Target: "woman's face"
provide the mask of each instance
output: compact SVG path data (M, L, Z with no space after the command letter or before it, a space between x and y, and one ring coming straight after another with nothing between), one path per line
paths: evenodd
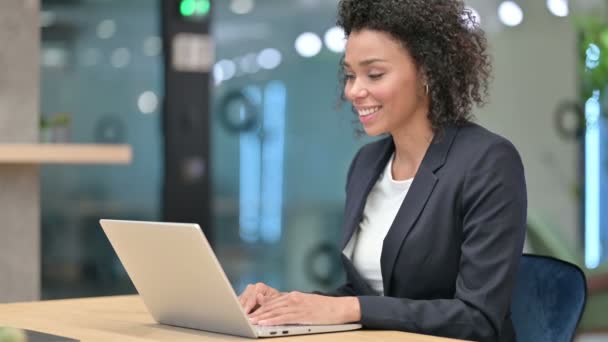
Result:
M419 120L427 120L428 102L425 95L425 88L419 77L416 65L409 53L402 45L385 32L366 29L351 32L346 45L344 63L344 73L346 78L344 94L352 103L367 134L373 136L387 133L394 134L399 131L407 130L407 126Z

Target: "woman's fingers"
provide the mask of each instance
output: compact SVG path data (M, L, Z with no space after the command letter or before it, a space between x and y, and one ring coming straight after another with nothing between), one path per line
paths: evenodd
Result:
M243 307L246 314L249 314L258 304L257 300L257 296L256 294L252 294L254 295L249 296L245 303L245 304Z
M247 289L246 289L239 295L238 299L241 306L245 306L244 305L247 299Z
M266 302L280 294L276 289L270 287L263 283L258 283L254 285L252 284L248 285L239 298L239 301L244 310L246 314L248 314L257 309L261 304Z
M256 304L256 300L257 290L255 286L250 284L251 285L248 285L239 298L239 301L245 312L248 313L251 311Z
M278 308L264 313L255 317L250 318L251 323L254 324L258 324L263 321L267 321L272 319L276 319L285 316L289 314L294 314L294 309L286 306L284 307Z
M289 294L284 295L280 295L273 298L267 299L265 303L257 310L250 315L251 318L258 318L262 315L266 313L282 307L288 306L290 302L289 299Z

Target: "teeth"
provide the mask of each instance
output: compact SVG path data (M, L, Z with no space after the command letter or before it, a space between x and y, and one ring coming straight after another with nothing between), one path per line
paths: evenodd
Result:
M379 106L377 107L375 107L363 109L359 110L359 115L362 116L366 116L374 113L378 111L381 107Z

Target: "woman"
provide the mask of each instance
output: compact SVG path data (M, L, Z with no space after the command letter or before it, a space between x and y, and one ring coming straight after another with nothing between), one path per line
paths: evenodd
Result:
M343 259L348 282L330 294L282 293L264 284L249 285L239 298L252 322L262 325L295 324L332 324L359 322L366 328L399 330L472 340L513 341L515 336L510 316L510 301L519 259L523 248L527 203L524 173L520 156L509 141L469 121L472 104L482 105L487 92L490 67L483 31L471 23L471 15L460 0L340 0L338 22L348 38L343 60L344 76L344 97L351 102L366 133L373 136L388 134L385 138L362 147L352 162L347 176L343 244Z

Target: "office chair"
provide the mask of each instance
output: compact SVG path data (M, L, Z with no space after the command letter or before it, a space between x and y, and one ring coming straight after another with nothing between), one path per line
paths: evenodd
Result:
M533 254L550 256L573 263L580 267L585 274L587 282L587 299L584 312L578 327L578 332L603 332L608 331L608 320L605 318L608 305L608 262L601 263L597 268L591 269L586 268L584 262L584 250L575 242L570 240L563 236L563 232L559 225L529 210L528 216L526 242Z
M548 342L573 341L575 332L580 320L586 301L587 294L586 279L580 268L575 265L555 258L529 254L523 254L520 260L518 276L512 300L512 319L516 333L518 342Z

